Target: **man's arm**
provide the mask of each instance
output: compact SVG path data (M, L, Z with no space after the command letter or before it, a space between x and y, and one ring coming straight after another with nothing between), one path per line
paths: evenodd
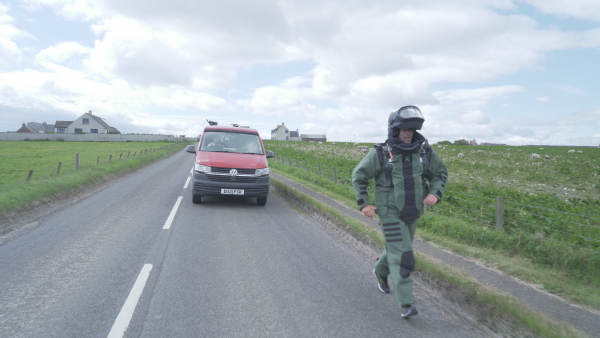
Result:
M432 154L429 172L427 178L430 184L429 194L425 200L424 203L428 205L432 205L440 202L442 198L445 188L447 181L448 174L446 166L441 159L434 149L432 149ZM435 198L438 201L434 201Z
M369 152L353 170L352 179L352 184L359 209L368 217L375 217L373 210L377 208L372 208L367 191L368 184L369 179L376 177L381 171L381 167L379 161L376 150L373 147Z

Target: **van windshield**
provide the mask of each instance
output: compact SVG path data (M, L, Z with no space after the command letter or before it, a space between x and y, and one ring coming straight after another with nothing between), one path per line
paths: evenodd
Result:
M209 132L204 132L203 138L200 151L217 152L225 152L263 155L264 153L258 135L223 131L213 131Z

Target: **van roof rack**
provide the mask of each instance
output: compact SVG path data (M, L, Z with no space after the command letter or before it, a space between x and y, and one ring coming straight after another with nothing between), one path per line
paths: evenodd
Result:
M218 124L216 121L206 120L209 124L209 125L213 126L217 126Z

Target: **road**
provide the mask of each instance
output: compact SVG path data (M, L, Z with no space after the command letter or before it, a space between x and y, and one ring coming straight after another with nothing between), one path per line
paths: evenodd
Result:
M0 242L0 337L121 337L181 337L263 336L268 337L354 337L377 336L461 337L470 331L423 302L418 303L419 315L407 320L401 319L393 294L382 294L377 290L371 264L337 241L312 220L297 212L284 201L272 193L265 207L257 206L254 198L206 197L201 205L191 203L191 185L184 188L192 167L193 155L181 152L123 179L94 195L48 215L20 235Z

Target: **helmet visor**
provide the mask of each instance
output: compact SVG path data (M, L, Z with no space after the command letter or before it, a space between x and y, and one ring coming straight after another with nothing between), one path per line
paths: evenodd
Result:
M404 119L417 118L425 120L421 112L418 108L414 107L405 107L407 108L402 108L399 113L402 118Z

